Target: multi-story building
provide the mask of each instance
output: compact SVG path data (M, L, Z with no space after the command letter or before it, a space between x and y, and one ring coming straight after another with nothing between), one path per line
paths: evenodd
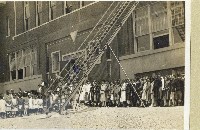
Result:
M15 2L9 1L0 8L1 21L0 26L1 33L0 40L1 47L0 60L1 60L0 65L1 92L10 89L18 90L18 88L22 88L24 90L32 90L37 89L37 85L41 82L41 79L48 81L48 78L61 71L62 67L70 60L69 68L80 55L85 53L85 49L77 50L78 48L111 4L113 2L73 1L35 1ZM140 2L126 22L118 34L112 42L111 46L128 76L132 78L136 75L151 75L154 73L159 73L163 75L167 74L184 73L185 35L185 13L184 2L180 1L167 2L161 1L163 2ZM107 79L109 80L122 79L126 78L117 61L108 48L106 53L89 75L89 79L94 80Z

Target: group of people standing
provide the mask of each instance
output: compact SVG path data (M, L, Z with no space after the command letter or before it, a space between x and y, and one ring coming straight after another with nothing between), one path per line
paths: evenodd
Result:
M120 82L120 80L118 80L111 82L103 80L101 82L95 81L91 82L88 80L81 86L64 108L68 110L69 106L75 110L82 105L86 106L97 107L140 107L173 106L180 106L184 105L184 90L185 86L184 82L185 80L183 75L176 76L174 75L167 75L165 76L157 75L153 77L146 77L148 76L132 79L125 79ZM0 115L2 118L7 117L13 117L40 113L44 113L44 110L51 111L56 110L60 110L65 103L68 98L71 94L76 84L67 84L62 87L62 86L53 91L49 91L45 92L45 85L43 81L39 86L38 92L30 92L21 90L17 93L14 92L14 90L7 91L4 95L0 94Z
M0 97L0 117L2 118L6 118L19 116L21 117L25 115L30 116L28 115L33 114L42 113L43 111L43 99L41 95L39 95L36 91L35 93L33 92L23 91L22 93L21 89L18 93L14 92L14 90L10 89L12 90L7 90L5 94L1 94Z
M117 80L113 82L109 82L104 80L100 82L95 81L91 82L87 81L80 90L79 95L79 102L82 102L90 106L100 106L104 107L106 106L110 107L114 106L121 107L125 107L129 106L130 107L134 106L132 107L146 106L144 107L153 106L151 107L158 106L179 106L184 104L184 77L182 76L176 76L172 75L162 76L158 75L154 77L145 77L133 79L130 80L126 79L121 81Z

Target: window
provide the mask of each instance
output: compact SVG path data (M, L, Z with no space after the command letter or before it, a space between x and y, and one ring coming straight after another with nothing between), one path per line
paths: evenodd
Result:
M42 10L42 1L36 1L36 26L37 26L41 25L42 21L41 23L42 12L41 14Z
M11 73L11 80L16 80L16 70L12 70Z
M84 2L85 1L80 1L80 8L81 8L85 5Z
M135 18L136 16L135 24L135 34L137 45L137 50L138 52L148 50L150 49L150 39L149 24L148 9L147 7L143 8L142 8L135 11Z
M22 50L21 50L10 54L10 68L11 80L20 79L21 79L32 76L32 75L36 75L37 73L37 57L36 52L37 54L36 48L27 48Z
M7 27L6 25L7 35L5 36L10 36L10 24L9 17L6 17L6 19Z
M30 77L31 75L31 65L30 67L31 61L31 53L29 47L28 49L24 49L24 58L23 56L24 61L25 73L25 77Z
M165 34L167 35L158 36L153 38L154 48L155 49L157 49L167 47L169 46L169 34Z
M29 20L30 16L29 3L30 2L26 1L24 3L24 28L26 32L29 28L29 23L30 21Z
M185 11L184 6L184 2L182 1L177 1L175 2L171 2L171 7L172 19L172 23L174 38L174 43L181 43L185 41L185 14L184 16Z
M37 75L38 74L37 69L37 52L36 48L32 48L31 51L31 56L32 54L31 58L32 56L31 63L32 71L32 75Z
M9 59L10 65L9 63L10 66L10 70L11 80L15 80L16 78L16 62L15 53L11 53L9 57L10 57L10 61Z
M68 2L70 1L64 1L64 14L70 13L72 10L72 5Z
M78 63L81 63L85 58L85 54L86 54L85 50L80 50L80 51L70 54L63 55L62 57L62 61L66 63L66 62L70 62L69 63L67 67L67 70L69 70L78 58L80 62Z
M164 2L159 2L155 4L152 6L151 7L151 21L152 25L151 26L152 32L154 36L153 37L153 48L156 49L167 47L169 46L169 32L167 12L167 2L162 1Z
M18 75L18 79L23 79L24 75L23 77L23 66L24 68L23 59L23 53L21 49L20 51L16 52L17 60L17 69Z
M55 17L55 10L54 12L56 5L56 1L50 1L49 4L49 20L53 20Z
M185 19L184 15L185 17L184 12L185 14L184 6L184 2L182 1L174 1L176 2L171 2L171 6L172 16L172 26L184 25L183 24L185 23Z
M152 26L152 32L157 32L159 31L168 29L168 25L167 12L167 2L158 2L158 3L153 5L152 7L151 5L151 18L152 22L150 23L152 23L151 28Z
M18 79L23 79L24 75L23 77L23 69L19 69L18 72Z
M60 64L60 51L56 51L58 52L52 52L51 56L52 62L52 73L57 72L59 72Z

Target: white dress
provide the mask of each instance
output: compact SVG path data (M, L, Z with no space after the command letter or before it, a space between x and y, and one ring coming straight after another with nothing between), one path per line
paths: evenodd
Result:
M12 111L18 111L17 103L17 99L13 98L12 101Z
M0 114L1 112L5 113L6 111L6 101L2 99L0 101Z
M33 105L33 109L37 109L38 107L37 99L32 99Z
M33 109L33 101L32 97L30 98L29 99L29 109Z
M85 101L89 101L90 99L89 95L90 97L90 88L92 87L91 84L86 84L85 86L84 84L85 97ZM86 95L86 93L87 93L87 94Z
M106 101L106 97L105 92L107 85L106 84L102 84L101 87L101 91L100 92L101 96L100 97L100 101L102 102Z
M121 95L120 102L122 102L126 101L126 85L128 84L124 83L123 82L121 89Z
M85 99L85 90L84 89L85 85L83 85L82 90L81 92L80 90L80 93L79 100L82 101Z
M145 82L143 86L142 99L142 100L146 100L147 96L146 92L147 88L147 82Z
M41 108L43 108L43 99L37 99L38 109Z

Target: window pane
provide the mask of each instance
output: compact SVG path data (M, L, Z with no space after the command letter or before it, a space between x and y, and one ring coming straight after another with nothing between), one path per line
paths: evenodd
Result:
M15 80L16 78L16 70L12 70L14 71L11 71L11 76L12 80Z
M33 75L37 75L38 73L37 69L37 65L33 65L32 68L33 66Z
M172 26L174 26L183 25L185 22L185 17L184 13L185 15L184 2L182 1L177 2L179 1L175 2L171 2L171 6L172 18Z
M21 70L18 70L18 79L23 79L23 69L19 69Z
M25 67L25 77L29 77L30 75L30 66L26 66L28 67Z
M143 35L145 36L141 36L137 38L137 40L138 52L148 50L150 49L150 35Z
M154 45L154 49L157 49L167 47L169 46L169 35L168 34L166 35L161 36L157 37L154 37L153 39Z
M152 31L155 32L163 30L168 28L167 12L167 3L165 2L160 2L152 6L151 7L151 13L152 27Z
M53 71L59 71L59 65L60 67L59 61L60 57L59 52L55 52L57 53L53 53L52 56L52 67Z

